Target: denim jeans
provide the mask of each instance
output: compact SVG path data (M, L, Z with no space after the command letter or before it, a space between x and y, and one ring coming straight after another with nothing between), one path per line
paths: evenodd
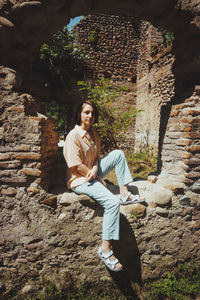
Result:
M113 194L102 184L97 180L92 180L91 182L87 182L79 186L71 188L73 191L79 194L86 194L94 199L102 205L104 209L103 222L103 240L119 240L119 226L120 206L120 202L118 198ZM98 176L102 178L106 176L114 168L116 174L119 186L121 186L129 183L133 180L127 164L126 159L124 153L120 150L114 150L101 159L99 160L98 169Z

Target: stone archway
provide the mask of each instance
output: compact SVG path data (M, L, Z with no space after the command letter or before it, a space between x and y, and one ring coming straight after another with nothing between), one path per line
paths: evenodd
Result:
M177 174L184 170L185 166L191 168L192 172L188 172L187 183L191 186L199 177L199 170L197 166L199 159L199 123L198 119L199 111L199 68L200 60L198 55L200 27L198 1L160 1L156 0L132 1L107 1L81 0L73 1L61 0L56 2L52 1L30 1L26 2L16 1L9 2L5 0L0 5L0 39L2 44L0 50L1 64L0 75L1 93L0 91L1 133L0 141L1 145L0 163L1 169L1 200L5 200L3 204L2 218L4 227L1 245L4 254L10 252L1 259L1 272L10 277L7 284L12 284L12 280L17 273L19 280L23 278L22 282L26 284L25 277L33 280L41 275L48 276L63 288L71 270L78 280L92 279L90 275L96 274L94 280L98 281L104 269L100 267L94 257L94 246L98 240L101 230L98 221L88 220L91 214L76 203L72 204L68 201L65 213L59 215L55 223L55 212L47 211L37 203L43 197L35 187L27 188L28 194L24 194L24 186L28 186L32 177L40 178L41 160L41 154L48 158L50 165L42 165L45 171L52 170L56 160L56 148L57 136L53 124L42 117L36 116L36 112L40 111L40 104L30 95L19 92L25 71L30 67L41 44L46 41L57 30L67 23L70 17L92 13L119 13L130 14L150 21L156 26L162 26L174 32L176 38L172 51L176 58L173 70L176 82L175 96L167 109L161 111L164 127L163 133L160 140L160 157L162 154L163 172L166 168L170 157L166 153L168 142L165 138L174 140L183 133L184 142L179 138L179 143L184 147L182 159L185 165L178 166L175 155L173 163L177 168ZM193 235L199 228L197 196L190 207L180 206L175 192L174 196L175 202L168 219L159 218L156 214L150 214L154 207L149 207L147 219L129 225L125 219L122 223L122 228L126 233L123 237L123 259L128 261L128 272L124 278L123 287L120 286L119 278L113 278L121 290L126 287L127 279L130 286L130 281L135 278L134 270L137 269L140 278L152 278L161 274L163 270L170 266L175 266L181 257L182 262L190 257L199 258L198 233ZM44 131L51 127L52 146L50 150L43 145L41 153L40 131ZM55 203L55 198L48 197L42 204ZM22 268L21 264L31 264L31 269ZM167 211L161 209L159 213L165 216ZM27 136L31 146L26 146ZM187 204L187 197L180 200ZM177 130L176 125L184 124ZM23 205L23 213L19 210ZM126 250L132 250L131 255ZM38 253L33 253L36 248ZM181 187L175 187L175 191ZM106 274L104 281L108 279Z
M175 36L175 42L173 46L172 53L176 58L173 69L175 80L175 96L173 100L174 104L182 103L188 97L192 96L195 85L198 85L199 66L200 62L198 55L199 43L199 33L200 25L198 17L199 9L197 2L183 1L159 1L146 1L137 2L125 1L122 6L121 1L113 2L79 1L75 1L71 4L66 1L60 1L55 5L50 1L38 1L20 2L16 1L11 4L6 1L3 1L0 8L1 15L0 20L0 36L2 43L0 51L1 63L4 67L8 67L14 69L18 78L23 78L23 74L31 65L35 57L42 42L47 41L53 32L65 25L71 16L93 13L103 13L101 12L126 14L137 16L150 21L156 26L162 26L174 32ZM1 96L5 98L5 90L15 90L19 89L20 83L19 79L13 81L4 88L8 79L4 80L5 72L1 72L1 82L4 92ZM161 122L160 153L160 159L162 154L162 143L165 133L162 129L162 121L163 117L161 117ZM187 142L195 147L194 153L198 152L197 146L193 140ZM191 156L189 148L183 150L189 153L187 159ZM192 130L196 131L196 124ZM198 106L198 100L194 106ZM4 145L4 140L0 143ZM183 168L179 169L182 173ZM182 33L182 32L184 32L184 39ZM30 110L34 111L34 108Z

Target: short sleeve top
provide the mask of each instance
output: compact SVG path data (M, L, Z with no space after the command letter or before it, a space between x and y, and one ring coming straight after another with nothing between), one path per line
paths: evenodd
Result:
M68 134L65 141L63 152L67 165L69 169L69 173L68 188L71 188L82 184L86 182L86 177L85 177L78 173L74 167L80 164L84 164L90 169L93 167L94 163L98 156L100 151L100 140L99 136L94 128L91 129L92 139L86 130L84 130L77 124Z

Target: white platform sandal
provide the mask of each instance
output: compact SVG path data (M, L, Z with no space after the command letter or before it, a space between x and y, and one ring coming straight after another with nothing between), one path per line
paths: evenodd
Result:
M122 266L121 268L115 268L115 267L119 261L117 258L115 260L111 261L110 258L113 254L113 251L112 250L106 253L103 252L101 247L100 247L97 252L97 253L99 257L110 270L113 271L117 272L122 270Z
M128 192L126 196L120 196L120 204L123 205L133 204L145 202L145 200L140 198L139 194L135 195L134 195L130 192ZM134 196L134 198L130 200L129 201L130 196Z

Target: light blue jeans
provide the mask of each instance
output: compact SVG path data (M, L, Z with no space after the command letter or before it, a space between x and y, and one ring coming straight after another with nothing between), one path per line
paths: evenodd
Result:
M120 206L120 202L118 198L113 194L102 184L97 180L92 180L91 182L87 182L79 186L72 188L73 191L79 194L86 194L94 199L102 205L104 209L103 222L103 240L119 240L119 228ZM99 160L98 169L98 176L102 178L108 174L114 168L116 174L119 186L125 185L129 183L133 180L127 164L125 156L122 150L114 150L101 159Z

